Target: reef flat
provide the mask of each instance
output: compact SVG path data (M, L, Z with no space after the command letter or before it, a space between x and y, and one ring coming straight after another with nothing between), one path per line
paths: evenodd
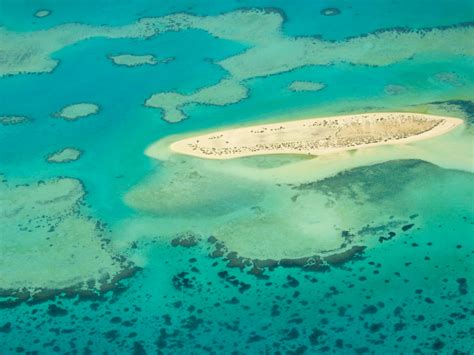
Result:
M2 256L0 263L0 296L5 297L16 297L21 299L54 297L58 293L67 290L69 294L94 294L103 290L110 290L119 279L128 273L133 267L107 246L106 240L109 233L101 222L90 217L82 205L85 192L81 182L71 178L58 178L46 181L38 181L31 184L15 184L3 179L0 184L0 218L2 226L2 237L0 241Z
M31 120L27 117L23 116L0 116L0 124L4 125L5 126L22 124L27 122Z
M170 145L170 149L178 153L212 159L228 159L255 155L276 154L301 154L320 155L375 146L393 144L403 144L435 137L451 130L463 123L461 119L411 113L373 113L283 122L218 131L208 134L176 141ZM147 149L147 154L153 157L156 149L160 149L160 142Z
M64 148L60 150L51 154L46 157L46 160L51 163L65 163L74 161L79 159L82 154L82 151L75 148Z
M347 39L343 41L326 41L318 37L292 37L283 33L284 16L281 12L271 9L263 10L240 10L212 17L197 17L182 15L176 17L177 24L184 23L189 27L201 29L221 39L244 43L250 46L248 50L217 62L230 75L216 84L202 88L190 94L175 92L156 93L146 100L145 105L162 109L164 119L169 122L177 122L187 117L183 110L186 105L194 103L223 106L236 103L248 97L247 81L253 78L264 77L287 72L311 65L323 66L344 62L356 65L365 65L377 67L390 65L422 54L435 52L441 49L454 55L473 55L472 49L467 47L468 38L474 27L470 24L457 27L423 29L413 32L402 29L390 29ZM458 42L467 45L454 45L449 41L451 37L456 37ZM216 93L215 98L206 94L211 92ZM247 24L244 28L239 23Z
M323 83L307 81L294 81L288 86L289 90L297 92L312 91L319 91L325 88L326 87Z
M164 168L167 177L153 178L135 187L126 197L125 202L133 208L147 213L148 219L138 224L139 228L135 233L132 225L123 228L131 235L138 233L156 239L153 225L161 225L159 240L168 240L176 244L180 240L175 240L177 234L192 231L195 235L210 236L215 248L208 251L211 256L224 258L232 265L240 265L248 271L255 267L260 270L288 265L318 271L360 255L366 247L369 254L381 244L400 234L405 234L415 226L420 228L426 224L425 215L416 216L427 208L429 191L438 191L440 200L455 192L455 184L466 186L472 179L471 173L457 171L455 181L450 178L453 172L419 160L399 160L349 169L322 179L318 178L318 165L314 164L310 167L304 182L299 181L301 169L296 162L288 165L287 170L293 173L286 175L275 184L275 170L269 172L268 177L260 174L263 170L256 168L247 176L241 167L234 165L234 160L205 161L194 159L185 162L165 162ZM462 203L467 202L469 193L462 197L456 193ZM184 238L184 244L196 244L189 238ZM233 189L226 188L232 183Z
M472 47L469 43L474 31L472 24L463 24L459 26L421 29L416 31L408 31L404 29L389 29L347 39L343 41L329 41L316 37L294 37L283 34L284 14L274 9L242 9L214 16L198 16L185 13L178 13L160 17L143 18L131 24L120 26L94 26L79 24L63 24L43 31L16 33L0 27L0 40L4 44L5 52L4 59L0 64L0 76L15 75L26 73L37 73L52 72L58 64L58 60L51 58L52 53L71 45L92 38L129 38L146 39L168 32L177 32L192 29L202 30L217 38L245 44L251 47L248 50L215 62L230 75L217 83L188 94L173 91L155 93L144 101L146 106L158 108L163 111L163 119L169 122L178 122L188 117L183 111L184 106L194 103L222 106L236 103L248 97L247 80L286 72L307 66L315 65L322 66L344 62L356 65L385 66L428 53L442 51L447 54L468 56L474 54Z
M50 10L42 9L40 10L39 10L33 15L38 18L43 18L48 16L52 13L51 12Z
M57 113L54 115L57 117L72 121L98 113L100 108L97 104L91 103L78 103L76 104L69 105L63 108Z
M151 65L156 65L159 61L152 55L140 55L124 54L119 55L110 55L109 58L114 64L119 65L133 67L133 66L146 65L146 64Z

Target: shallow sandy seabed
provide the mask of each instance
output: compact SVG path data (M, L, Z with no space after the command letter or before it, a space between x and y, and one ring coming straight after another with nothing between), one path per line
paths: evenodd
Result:
M58 112L55 116L68 120L74 120L88 116L98 113L100 108L97 104L89 103L80 103L76 104L73 104L65 107Z
M20 290L33 295L45 289L54 290L69 288L80 290L98 290L104 282L108 281L125 270L125 265L121 260L106 244L104 240L108 233L100 222L91 218L84 213L85 208L81 206L85 194L81 181L70 178L58 178L52 180L35 182L31 184L16 185L3 179L0 183L0 219L2 227L2 236L0 243L2 254L0 261L0 294L13 294Z
M74 161L79 159L82 153L82 151L78 149L74 148L64 148L47 156L46 160L51 163L64 163Z

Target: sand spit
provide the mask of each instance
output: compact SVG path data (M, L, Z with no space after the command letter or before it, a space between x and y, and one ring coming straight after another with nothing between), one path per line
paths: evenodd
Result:
M434 137L444 134L464 122L460 119L448 117L411 113L385 112L387 113L371 113L292 121L260 125L220 131L176 141L169 146L171 150L178 153L209 159L229 159L248 156L275 154L290 154L321 155L368 147L393 144L404 144ZM147 149L148 156L158 157L162 146L159 142Z

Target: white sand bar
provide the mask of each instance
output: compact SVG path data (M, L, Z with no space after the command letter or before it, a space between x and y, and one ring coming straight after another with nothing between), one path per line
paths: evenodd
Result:
M176 141L169 146L171 150L178 153L209 159L229 159L257 155L280 154L293 154L320 155L374 146L394 144L404 144L441 135L462 124L463 120L456 118L413 113L384 112L386 113L371 113L300 120L252 126L220 131ZM158 155L158 151L154 152L154 145L147 150L147 154L151 156Z

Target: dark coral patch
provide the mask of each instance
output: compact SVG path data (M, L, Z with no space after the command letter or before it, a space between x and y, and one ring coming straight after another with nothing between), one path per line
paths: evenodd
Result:
M235 252L229 252L227 248L223 242L212 236L207 240L213 247L209 255L214 258L222 258L227 262L227 266L233 268L245 269L247 273L255 276L259 278L266 278L268 277L264 274L265 270L272 270L278 267L289 268L299 268L306 271L328 271L330 266L339 266L349 261L361 256L366 247L364 246L353 246L343 251L322 257L318 255L308 256L310 257L274 259L253 259L240 256ZM348 236L348 244L353 235L347 232L342 233Z
M6 323L2 326L0 328L0 333L9 333L11 331L12 327L12 326L11 322L8 322Z
M189 274L186 272L181 272L175 275L174 275L172 279L173 285L177 290L190 289L194 288L195 286L194 281L194 277L188 277Z
M360 256L360 254L364 251L366 247L364 246L354 246L349 249L342 252L341 253L333 254L324 258L325 261L329 264L335 266L341 265L352 259L356 256Z
M192 233L188 232L180 234L175 238L171 241L171 245L175 247L177 246L188 247L192 247L197 245L200 239L200 237Z
M68 311L56 305L52 304L50 305L49 306L47 311L48 313L48 315L55 317L60 316L64 316L68 314Z
M316 328L315 327L312 331L312 332L309 337L310 343L313 345L318 345L321 343L322 339L326 334L326 332Z
M467 279L465 278L459 278L456 280L458 284L458 290L461 295L466 295L468 291Z
M430 102L430 104L440 105L444 105L444 104L456 106L459 108L466 114L467 118L467 123L471 125L474 123L474 101L466 100L451 100L447 101L442 101Z
M432 349L435 350L440 350L444 348L445 345L446 344L439 339L436 339L432 346Z
M410 224L402 226L402 231L406 232L407 231L411 229L414 225L415 224Z

